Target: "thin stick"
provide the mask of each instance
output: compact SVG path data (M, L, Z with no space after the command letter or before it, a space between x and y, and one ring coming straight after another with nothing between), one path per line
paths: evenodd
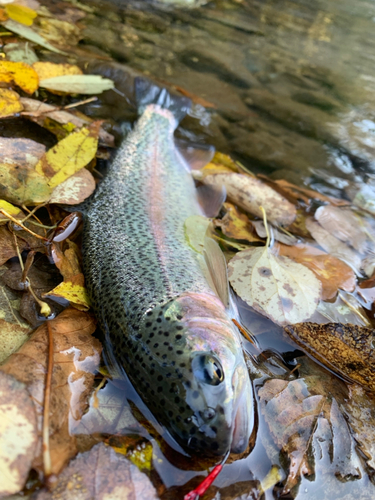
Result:
M96 97L92 97L81 101L64 106L62 109L69 109L86 104L90 103L91 102L97 101L98 98Z
M271 238L270 233L268 228L266 212L264 208L261 206L259 207L263 214L263 219L266 232L267 236L266 245L267 249L269 247Z
M0 208L0 213L4 215L6 217L24 230L29 233L35 237L44 241L48 241L48 239L37 234L32 231L25 226L24 226L22 222L18 220L6 212L5 210L1 209Z
M301 367L301 364L297 364L290 372L289 375L293 374L293 372L297 370L297 369Z
M54 353L53 332L49 321L47 321L48 341L48 361L46 377L44 399L43 422L42 438L43 440L43 457L44 475L46 481L48 479L52 472L52 468L49 443L49 424L50 402L51 389L54 358Z
M13 235L15 243L16 250L20 265L22 271L24 271L24 266L21 254L19 248L16 234L14 232Z
M35 216L35 217L40 224L42 222L34 215L37 210L45 206L48 203L43 203L39 205L38 205L32 210L30 211L23 203L22 208L22 209L28 212L28 214L23 220L22 218L22 223L26 222L31 216Z
M256 346L255 342L253 341L247 331L241 326L237 320L232 318L232 321L241 332L248 341L252 343L252 344Z

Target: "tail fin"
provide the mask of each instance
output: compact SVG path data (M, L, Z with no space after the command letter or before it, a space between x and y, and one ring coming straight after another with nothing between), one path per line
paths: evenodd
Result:
M139 110L150 104L157 104L163 108L171 111L178 122L187 114L191 106L191 100L187 97L170 94L165 88L161 88L145 78L137 77L134 82L136 103Z

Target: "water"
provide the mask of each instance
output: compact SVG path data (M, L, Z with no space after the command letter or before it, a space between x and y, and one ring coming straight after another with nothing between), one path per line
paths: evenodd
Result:
M326 194L350 200L372 178L375 168L375 4L369 1L331 0L320 1L254 0L223 1L210 3L198 9L186 10L143 2L84 2L94 8L84 20L82 47L94 51L102 58L89 62L90 70L116 76L119 90L131 96L131 74L140 72L192 96L194 104L190 114L182 123L178 133L182 138L215 145L218 150L231 154L253 172L262 172L275 179L285 179L298 184L304 183ZM313 471L282 498L313 499L369 499L375 496L363 455L355 451L357 446L353 439L342 434L343 425L334 427L326 435L317 423L309 458ZM163 500L181 498L203 478L208 465L199 460L183 457L157 436L149 422L152 418L131 388L108 385L102 393L104 400L111 399L114 407L126 413L122 428L90 427L90 414L86 415L87 432L131 436L135 434L153 445L153 470L150 474ZM288 468L287 456L274 444L264 417L261 413L252 451L226 466L205 497L209 499L271 499L280 497ZM331 375L304 357L300 371L288 376L298 352L291 341L282 336L280 328L250 312L242 305L241 310L247 324L257 324L260 348L268 353L252 371L256 388L260 388L266 379L283 376L291 380L300 374L307 377L312 373L330 380ZM134 109L120 96L111 94L84 110L93 116L110 117L117 121L134 119ZM343 442L349 443L350 450L344 447L352 467L351 471L344 473L333 450L341 451ZM345 385L337 379L335 388L327 394L345 406ZM264 485L273 465L278 468L279 478ZM121 64L113 71L105 60L108 55ZM124 395L140 409L144 416L124 403ZM375 198L371 184L366 185L366 196ZM255 356L259 354L248 343L246 348Z

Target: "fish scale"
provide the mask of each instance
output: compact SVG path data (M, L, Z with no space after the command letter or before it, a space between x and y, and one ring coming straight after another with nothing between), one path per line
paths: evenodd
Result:
M222 455L232 446L234 427L233 374L244 381L236 382L243 400L244 386L251 394L239 337L222 303L206 281L198 255L187 245L184 230L184 223L187 217L201 213L193 180L174 144L173 133L177 123L172 113L156 105L149 104L119 150L108 173L96 192L85 219L83 239L84 271L88 289L94 309L106 338L106 350L112 364L118 364L124 368L133 385L155 416L185 448L196 451L203 450ZM217 384L217 375L222 369L225 380ZM211 379L206 373L213 368L217 370Z

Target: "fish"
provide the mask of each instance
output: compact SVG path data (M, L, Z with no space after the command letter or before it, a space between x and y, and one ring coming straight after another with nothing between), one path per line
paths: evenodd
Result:
M105 344L109 365L117 364L125 373L145 404L157 420L187 453L221 456L228 452L241 453L247 448L254 426L254 403L253 390L244 356L240 334L233 322L233 304L228 295L225 260L217 243L208 239L205 260L188 245L184 230L185 219L193 215L203 215L195 184L186 162L174 144L174 131L189 105L188 98L171 95L150 82L140 80L135 82L140 115L133 128L120 146L109 170L97 189L85 216L83 232L83 264L86 283L93 308L105 337Z

